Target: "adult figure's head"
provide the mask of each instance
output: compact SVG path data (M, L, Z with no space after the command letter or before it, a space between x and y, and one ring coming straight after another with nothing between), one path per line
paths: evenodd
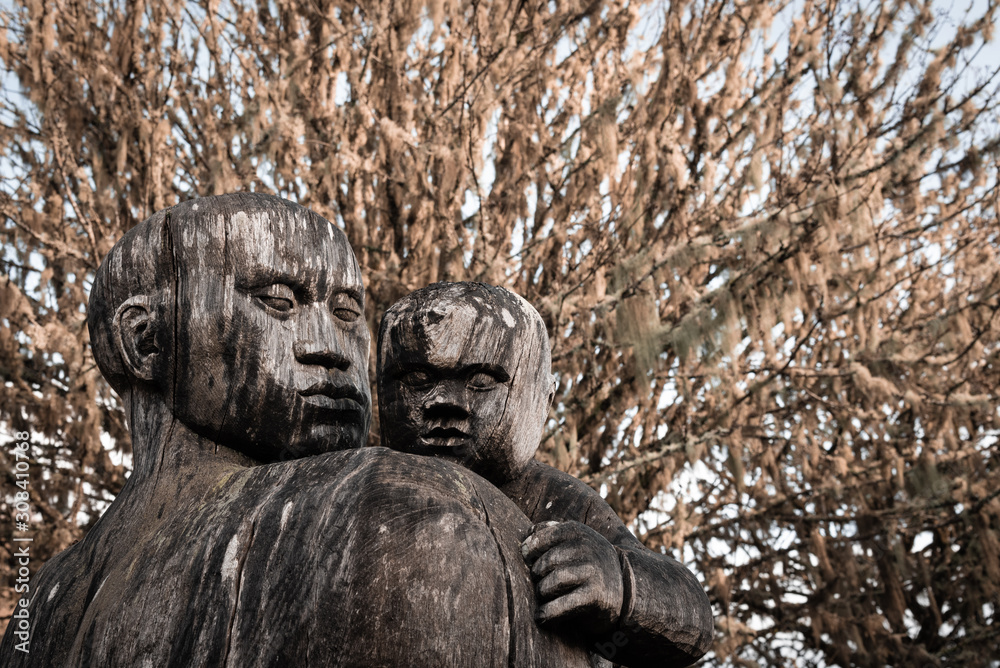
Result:
M378 375L382 444L396 450L455 459L498 485L515 477L532 457L539 443L553 391L550 369L550 350L546 329L537 311L523 298L503 288L477 283L440 283L415 291L387 310L378 333Z
M364 315L364 295L360 270L344 234L327 220L297 204L267 195L243 193L192 200L153 215L123 237L104 260L96 275L90 302L89 324L95 357L105 377L128 404L131 427L155 413L168 416L198 436L263 463L363 445L372 412L367 367L370 336ZM144 452L137 443L135 467L139 473L163 453Z

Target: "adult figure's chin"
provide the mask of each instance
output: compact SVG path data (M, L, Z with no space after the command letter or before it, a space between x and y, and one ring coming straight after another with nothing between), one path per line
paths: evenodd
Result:
M368 432L368 424L351 423L347 424L318 424L308 428L304 433L290 441L275 440L275 447L265 449L256 459L264 464L302 459L335 452L361 448L365 445Z
M340 422L324 422L305 424L294 430L276 428L254 433L235 433L216 430L213 425L199 427L190 425L194 431L246 456L259 465L264 465L291 461L330 453L361 448L366 444L370 422L367 415L350 414ZM273 425L289 424L287 421L274 420Z
M294 458L298 458L363 447L367 438L368 424L323 424L317 425L311 429L307 438L299 447L291 449L290 453Z

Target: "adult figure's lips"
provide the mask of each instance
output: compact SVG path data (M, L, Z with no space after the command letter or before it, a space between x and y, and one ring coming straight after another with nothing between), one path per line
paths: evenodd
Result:
M337 385L330 381L320 381L298 392L308 403L323 408L336 411L362 413L367 403L363 394L356 388L350 385Z

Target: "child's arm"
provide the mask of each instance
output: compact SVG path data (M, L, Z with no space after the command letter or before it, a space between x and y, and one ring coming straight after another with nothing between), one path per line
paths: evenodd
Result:
M538 584L541 603L539 617L544 621L566 619L588 624L596 635L590 648L617 663L633 667L689 664L701 657L711 645L713 629L712 610L703 588L691 572L673 558L648 550L633 536L598 493L578 479L539 462L532 461L522 476L501 488L537 526L525 542L524 551ZM609 608L621 605L612 613Z

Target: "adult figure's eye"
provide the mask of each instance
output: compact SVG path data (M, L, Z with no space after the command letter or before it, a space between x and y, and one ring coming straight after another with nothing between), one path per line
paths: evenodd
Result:
M430 384L432 380L430 375L427 371L421 370L411 370L402 374L399 379L403 384L412 387L422 387Z
M353 297L346 293L337 293L333 299L331 305L333 315L340 320L346 322L353 322L361 317L363 310L360 304Z
M281 313L288 313L295 307L296 301L295 294L291 287L285 284L279 283L267 286L254 293L254 297L268 308Z
M484 371L480 371L471 375L467 381L467 386L471 389L479 391L486 391L494 389L501 382L497 377L490 373Z

